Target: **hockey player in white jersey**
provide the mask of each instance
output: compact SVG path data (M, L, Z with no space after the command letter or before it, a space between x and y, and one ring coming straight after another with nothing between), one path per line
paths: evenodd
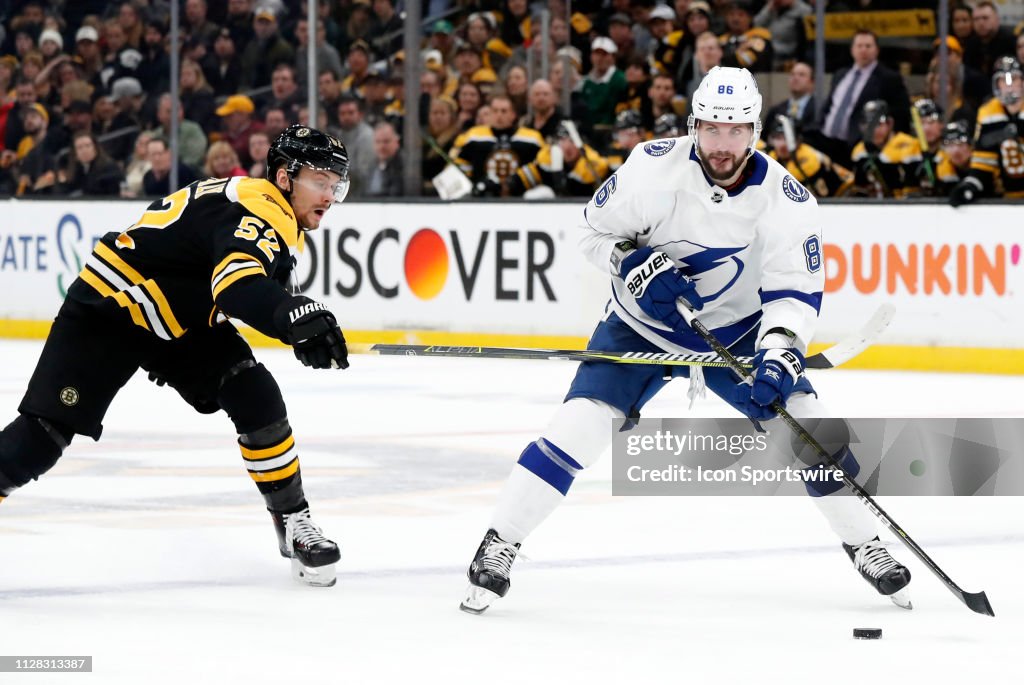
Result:
M703 384L744 415L762 422L776 417L770 405L777 399L797 418L828 416L803 371L804 354L813 336L824 284L821 233L816 201L782 166L754 149L760 134L761 97L754 79L746 69L714 67L694 93L687 136L642 143L596 193L584 210L578 243L590 262L611 275L613 296L587 347L616 351L710 352L708 345L686 323L676 307L685 303L733 354L754 356L752 385L744 383L726 368L672 367L676 376L691 377L691 390ZM510 571L522 541L563 501L578 471L593 464L611 442L611 421L633 417L667 383L659 366L582 363L564 401L540 437L525 448L502 491L492 522L469 568L469 584L461 609L477 614L508 592ZM856 569L880 593L909 609L909 570L892 558L877 538L875 517L854 497L831 496L842 487L841 481L807 481L808 491L841 541ZM856 477L859 467L848 448L836 454L846 472Z

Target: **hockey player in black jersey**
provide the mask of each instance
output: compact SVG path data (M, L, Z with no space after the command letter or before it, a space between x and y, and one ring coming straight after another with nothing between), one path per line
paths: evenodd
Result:
M309 585L328 586L335 583L334 565L340 558L338 547L312 522L302 486L298 456L279 386L228 319L239 319L260 332L291 345L299 362L315 368L347 368L346 342L333 314L321 304L286 289L305 231L317 229L325 212L347 194L349 158L340 140L298 124L281 133L268 151L267 178L204 179L152 203L133 227L106 234L96 245L57 315L16 417L0 434L0 500L50 470L77 433L99 440L106 410L123 385L142 367L157 384L170 386L201 414L224 410L235 426L245 466L263 497L275 525L281 554L292 559L293 575Z

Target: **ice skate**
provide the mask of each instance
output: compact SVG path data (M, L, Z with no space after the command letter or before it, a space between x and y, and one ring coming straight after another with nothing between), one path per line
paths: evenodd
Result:
M309 509L307 508L293 514L280 514L271 512L278 538L280 551L283 556L292 560L292 575L295 580L312 586L323 587L331 587L336 583L335 564L340 558L340 552L337 544L325 537L320 528L311 521Z
M495 600L506 595L510 586L510 570L518 552L520 544L503 541L494 529L490 529L483 539L468 570L469 585L464 599L459 608L469 613L479 614L486 610Z
M885 547L886 543L880 542L878 536L858 546L851 546L844 543L843 547L858 571L879 593L889 597L894 604L905 609L913 609L907 589L906 588L911 579L910 570L891 557Z

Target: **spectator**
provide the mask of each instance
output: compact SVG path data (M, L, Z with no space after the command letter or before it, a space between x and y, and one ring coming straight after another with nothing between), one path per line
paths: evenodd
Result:
M863 139L855 145L852 154L855 177L855 195L876 198L902 198L920 192L920 169L923 159L923 152L917 139L905 133L896 131L894 119L889 114L889 105L883 100L871 100L864 104L860 116L860 131Z
M146 174L151 168L148 156L148 144L152 138L149 133L143 132L136 138L132 155L125 167L124 182L121 188L121 196L128 198L138 197L143 194L143 181Z
M403 158L400 146L400 138L391 123L381 122L374 130L374 158L372 168L364 195L370 197L397 197L403 195Z
M976 110L984 102L991 96L990 79L974 68L964 64L962 47L959 41L951 36L947 36L947 74L959 82L961 89L959 94L967 105ZM936 49L930 67L938 73L939 47L939 38L934 43Z
M18 58L23 61L26 54L36 49L36 39L39 34L38 26L25 26L16 30L15 35L15 53Z
M146 22L143 37L143 44L141 50L143 57L136 71L136 77L152 92L157 93L169 90L170 58L164 47L166 28L161 22L157 21Z
M471 129L457 138L449 155L474 184L474 194L481 196L507 196L516 189L511 181L519 169L533 162L545 144L539 132L533 129L517 127L515 110L510 99L504 94L491 95L488 103L492 120L490 125L485 124Z
M17 195L26 195L49 194L53 190L57 180L55 155L46 143L46 138L49 121L49 116L45 108L40 103L35 103L24 110L23 119L24 136L16 148L18 167L17 173L18 181Z
M901 75L878 62L879 52L877 38L873 32L866 30L857 30L850 45L854 62L853 66L836 72L832 80L832 88L819 116L821 126L820 149L833 160L841 164L850 158L850 149L860 136L857 124L861 119L861 112L867 102L873 100L883 100L890 104L885 119L898 130L907 131L909 123L909 97Z
M456 75L460 84L472 81L473 76L483 68L481 56L479 52L472 46L467 43L461 43L458 47L456 51L453 64L455 69Z
M958 3L951 7L950 29L950 35L956 38L961 46L967 43L974 37L972 10L969 6Z
M325 70L330 70L336 73L340 74L342 70L342 64L340 56L337 50L325 40L326 34L323 21L318 19L316 23L315 34L315 54L316 74L320 74ZM306 16L302 16L296 21L295 34L297 41L297 58L295 62L295 77L298 83L304 86L308 80L308 61L307 56L309 37L309 26Z
M339 73L331 69L322 69L319 74L317 85L319 100L319 107L326 111L328 118L328 125L332 127L338 127L337 108L341 98L341 84L339 78Z
M781 115L787 116L799 130L805 133L813 129L816 118L816 104L813 93L815 85L813 68L810 64L803 62L795 62L789 69L787 81L789 96L785 99L771 106L767 111L765 117L766 122L773 122L776 116ZM762 135L767 140L767 126Z
M321 109L317 108L317 120L315 124L310 123L309 110L308 105L299 105L296 110L296 115L297 123L323 131L327 129L327 117L325 112Z
M393 101L390 96L388 81L377 71L371 69L364 80L363 86L364 98L364 117L369 125L374 126L381 121L391 118L389 111Z
M615 43L609 38L602 36L594 39L591 48L592 71L583 79L582 88L583 96L588 104L587 118L583 123L588 130L597 125L609 126L614 122L616 104L621 100L627 89L626 76L615 67L615 57L617 50Z
M264 113L267 108L280 108L294 118L299 106L305 102L307 96L299 88L296 78L296 68L289 64L280 63L273 70L271 81L271 98L262 109Z
M53 140L53 150L59 150L71 147L74 137L80 133L92 133L92 108L88 101L83 99L78 99L70 102L64 109L63 122L61 126L51 127L47 137Z
M814 10L811 6L802 0L769 0L753 19L754 26L766 28L770 33L774 54L772 62L773 69L779 71L784 70L792 61L806 59L806 43L804 17L812 14Z
M8 114L4 138L4 150L16 150L19 143L25 134L23 123L24 113L37 103L37 93L32 79L22 76L17 82L15 89L15 104Z
M228 30L234 44L240 48L247 46L254 36L254 23L253 0L228 0L227 7L227 14L222 27Z
M505 94L509 96L519 116L523 116L527 113L529 82L528 76L524 67L517 65L513 65L507 70L504 81L504 86Z
M393 0L373 0L372 7L376 20L374 28L369 33L368 40L376 53L382 56L393 54L403 47L404 24L402 18L397 14Z
M116 162L108 157L92 133L87 131L81 131L75 134L72 143L73 152L69 157L66 169L59 172L59 191L72 197L89 196L118 196L123 178L120 168Z
M352 191L358 196L365 192L375 159L374 146L374 131L364 120L363 107L360 100L350 95L345 95L338 106L339 131L338 135L348 150L351 164L350 173L352 184Z
M718 37L723 47L722 66L746 68L752 72L769 71L774 61L772 34L765 28L753 27L753 14L748 0L737 0L728 5L726 17L727 32Z
M177 188L183 187L197 180L195 172L189 167L179 161L178 168L178 185L173 189L170 185L170 172L172 165L172 156L166 140L159 138L152 138L147 145L147 157L151 166L150 170L143 176L143 189L146 196L153 197L165 197Z
M459 87L457 91L457 102L458 108L457 119L460 130L463 132L476 125L476 118L477 112L483 103L483 95L478 85L472 82L464 82Z
M215 131L218 123L215 112L216 108L214 94L212 89L206 80L203 70L197 62L187 59L182 62L180 70L180 95L185 118L196 122L205 131Z
M491 12L477 12L470 15L466 24L466 42L481 55L483 67L496 73L500 71L512 53L511 48L501 40L495 37L497 24Z
M241 87L245 89L262 87L270 83L272 71L280 63L294 64L295 56L294 48L279 33L277 18L273 9L267 6L257 8L253 18L253 38L245 47L241 55Z
M522 125L540 132L545 141L554 141L557 135L561 123L564 118L557 106L554 89L549 81L545 79L538 79L530 86L529 97L532 115L523 118Z
M438 97L443 94L441 79L438 73L429 69L423 71L420 78L421 90L421 95L425 96L428 98Z
M213 43L213 53L206 58L201 64L207 81L217 96L226 96L238 92L241 86L241 79L242 65L232 33L228 28L222 28Z
M696 39L694 55L688 64L684 65L682 73L683 91L688 102L692 99L693 93L706 74L714 67L722 65L723 51L719 39L709 31L699 35Z
M1017 60L1023 64L1024 64L1024 30L1016 37L1016 50L1015 52Z
M185 39L196 39L204 44L212 44L220 29L216 24L208 20L208 11L207 0L186 0L184 10L184 21L181 26Z
M946 122L958 120L967 121L972 131L977 118L977 108L972 106L964 100L960 76L955 72L947 73L947 87L946 94L948 107L950 111L949 116L945 117ZM937 59L933 59L932 63L926 76L926 96L936 102L941 101L940 79L938 70Z
M659 46L671 35L675 33L676 14L672 8L659 4L651 10L648 16L647 25L651 39L643 50L643 54L648 61L652 61ZM681 38L683 32L679 32Z
M529 5L527 0L504 0L502 11L502 19L499 36L502 42L512 50L523 44L530 34L529 29L531 22Z
M139 6L135 4L134 0L125 0L119 8L117 20L124 34L126 43L133 48L139 49L142 45L144 34L144 28L140 12Z
M139 81L132 77L124 77L114 82L111 92L111 98L117 111L111 124L112 131L121 131L138 127L142 124L142 111L146 98L144 91ZM131 137L124 135L105 142L105 148L110 156L119 162L123 162L131 153Z
M96 78L103 64L103 57L99 45L99 32L92 26L82 26L76 33L75 55L81 62L82 78L87 81L91 81Z
M370 7L369 3L356 2L351 6L342 41L338 47L342 53L347 55L353 43L360 41L367 45L368 49L370 34L374 26L374 16Z
M646 101L646 107L641 110L643 125L646 130L652 130L655 120L666 114L673 114L680 117L685 114L688 106L687 101L676 93L673 81L669 76L658 74L652 78Z
M201 167L206 157L207 147L207 137L202 128L195 122L185 118L184 107L179 106L178 110L179 126L178 148L181 161L193 168ZM171 111L173 99L168 92L159 97L157 108L157 119L159 126L150 133L152 138L169 138L170 134Z
M343 93L353 95L357 97L363 97L362 84L368 74L371 56L368 44L363 41L355 41L350 45L346 60L348 69L348 73L342 81L341 89Z
M618 64L624 66L632 60L635 52L635 44L632 26L632 21L626 13L616 12L608 19L608 36L616 47L616 60Z
M627 84L627 89L618 103L615 110L616 115L627 109L632 109L638 112L647 112L651 111L650 94L650 87L651 83L648 64L644 58L639 56L634 56L628 60L624 71Z
M51 29L46 29L40 33L39 40L39 49L44 59L44 65L47 65L63 53L63 39L61 35L58 31Z
M267 157L271 142L266 130L253 132L249 139L249 155L253 162L248 171L249 176L255 178L262 178L266 177L267 165Z
M221 107L216 110L216 114L221 118L224 134L223 139L228 142L245 165L249 165L253 162L249 157L249 137L253 132L263 129L262 125L252 117L256 107L251 99L244 95L232 95Z
M442 19L434 22L429 32L429 48L436 50L442 54L444 63L449 64L454 62L460 44L454 37L454 28L450 21Z
M279 108L271 108L266 111L264 119L264 125L263 129L267 134L271 141L276 140L277 136L287 128L293 121L290 119L285 111Z
M247 176L246 170L241 168L238 156L230 145L224 141L217 141L211 145L207 152L203 166L203 172L207 177L220 178L242 177ZM252 137L250 137L250 151L251 147Z
M93 104L93 131L98 137L102 137L113 132L113 122L118 112L113 100L110 96L99 96ZM105 144L102 145L109 155L110 148Z
M1015 39L1011 28L1001 25L997 7L993 2L985 0L974 5L972 14L974 34L964 45L964 63L976 69L986 76L991 75L993 64L999 57L1015 54Z
M427 129L422 152L422 174L424 189L427 194L433 194L431 180L440 173L447 166L447 161L438 150L443 151L450 148L455 138L460 133L456 117L456 103L446 95L430 100Z
M103 36L106 46L106 53L103 64L98 74L98 84L99 89L109 92L115 82L122 78L135 76L137 69L143 58L141 53L127 42L124 29L118 20L113 19L106 22L103 27Z

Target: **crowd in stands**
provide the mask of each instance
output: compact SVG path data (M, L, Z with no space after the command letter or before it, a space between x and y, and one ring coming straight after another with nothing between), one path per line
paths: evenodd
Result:
M761 147L820 197L949 197L955 205L985 196L1024 197L1024 38L1021 27L1003 23L993 2L952 3L945 93L940 92L939 40L899 55L906 69L892 69L874 32L859 29L847 45L830 44L827 98L816 103L812 43L805 32L805 18L814 14L814 0L574 0L568 9L565 0L423 0L423 16L443 17L427 22L421 54L410 56L402 50L404 23L399 0L319 0L316 26L309 25L305 0L181 0L178 185L207 176L263 176L269 143L292 122L316 126L343 140L351 155L352 197L403 196L403 93L407 59L420 59L419 102L424 196L437 196L433 178L452 171L466 175L476 196L590 196L643 142L687 134L688 99L704 75L715 66L744 66L763 81L772 73L787 74L787 96L764 101ZM168 194L172 169L169 0L0 0L0 196L91 196L156 197ZM927 0L829 0L826 12L937 7ZM305 84L314 78L318 96L317 121L309 122ZM317 69L309 74L306 55L312 41ZM549 15L548 41L542 41L541 10Z

